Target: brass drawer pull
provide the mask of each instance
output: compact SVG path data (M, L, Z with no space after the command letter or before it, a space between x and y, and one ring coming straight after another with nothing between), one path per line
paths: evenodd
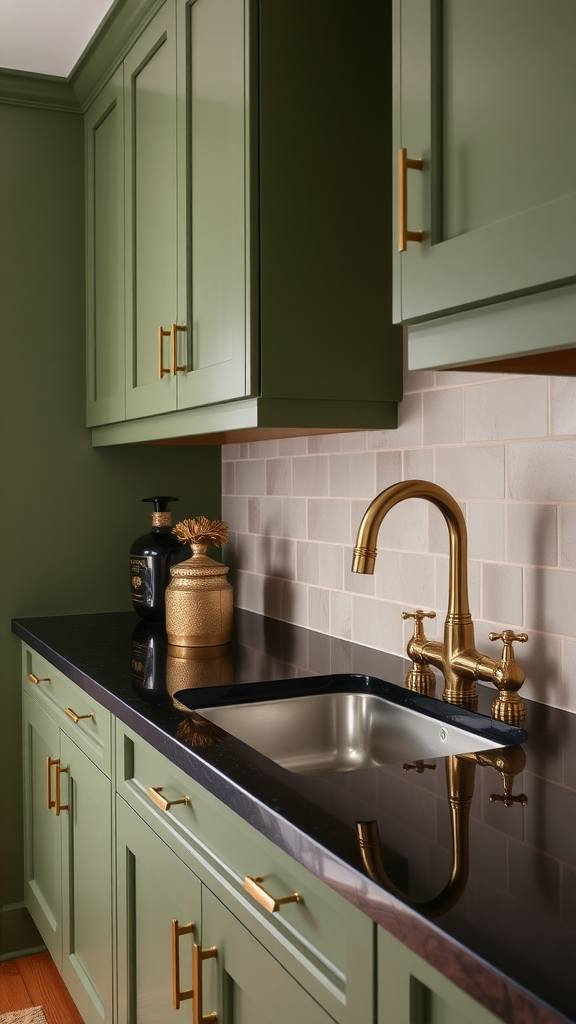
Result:
M254 897L262 906L270 912L274 913L278 911L281 905L297 902L303 902L301 896L295 892L285 897L276 899L272 896L263 888L261 883L265 880L260 877L247 876L244 880L244 887L248 893Z
M185 797L170 801L161 795L162 787L149 787L147 791L149 797L161 810L168 811L173 806L180 804L190 804L190 797Z
M67 716L71 718L76 725L80 720L93 718L95 714L91 713L80 715L76 714L72 709L68 707L64 709Z
M183 372L187 370L187 365L177 365L176 340L177 332L186 332L187 329L185 325L178 325L174 323L171 325L170 336L171 364L170 369L171 375L175 375L178 372Z
M52 763L56 764L56 798L55 802L56 806L55 812L58 817L61 811L69 809L69 805L65 805L61 804L60 775L69 772L69 767L62 768L60 765L60 759Z
M163 341L164 337L171 337L171 331L164 330L160 325L158 331L158 378L161 380L165 374L171 375L171 367L166 368L163 364Z
M407 225L407 169L423 170L424 163L422 159L414 159L408 158L406 149L402 147L399 151L398 170L398 200L399 222L398 251L406 251L408 241L423 242L423 231L409 231Z
M180 1007L180 1003L185 1000L192 999L194 994L194 988L180 992L180 969L179 940L180 936L193 933L194 931L194 922L180 927L177 919L172 919L172 974L173 1008L177 1011Z
M51 759L48 755L46 758L46 801L47 809L49 810L56 806L56 802L52 799L51 788L51 769L53 765L59 765L59 759Z
M50 677L38 677L33 673L29 673L28 676L29 681L36 685L37 685L41 682L46 681L50 681Z
M203 950L201 945L193 944L193 990L194 994L193 1011L193 1024L217 1024L217 1013L213 1012L203 1016L202 1005L202 962L207 959L217 957L217 948L213 946Z

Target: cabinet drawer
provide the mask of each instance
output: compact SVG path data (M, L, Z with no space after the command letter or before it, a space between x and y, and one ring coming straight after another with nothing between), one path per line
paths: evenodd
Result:
M127 728L117 722L118 792L193 870L309 992L340 1022L370 1020L372 922L165 758ZM263 879L251 887L258 894L260 885L277 900L297 892L301 900L283 904L274 913L245 889L244 880L248 877ZM158 805L163 799L170 804L165 810Z
M111 778L111 727L112 717L108 711L46 660L28 647L23 646L23 688L100 769L107 777Z

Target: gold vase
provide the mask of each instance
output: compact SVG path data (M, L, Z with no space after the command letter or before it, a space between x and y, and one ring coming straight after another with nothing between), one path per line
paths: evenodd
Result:
M226 579L229 568L206 555L207 543L191 543L193 557L170 567L171 582L166 590L166 631L169 644L182 647L208 647L226 644L231 641L233 589Z

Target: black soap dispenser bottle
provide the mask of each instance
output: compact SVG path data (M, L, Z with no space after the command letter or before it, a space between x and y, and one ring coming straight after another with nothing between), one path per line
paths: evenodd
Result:
M143 619L152 622L163 622L165 618L165 591L170 579L170 566L187 558L189 553L171 533L172 523L172 513L168 509L168 503L180 500L172 496L154 496L141 499L154 504L151 531L135 540L130 549L131 591L133 607Z

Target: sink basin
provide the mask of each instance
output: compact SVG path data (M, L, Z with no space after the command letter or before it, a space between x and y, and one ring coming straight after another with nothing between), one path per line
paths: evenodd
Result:
M383 765L481 751L521 742L527 737L525 732L475 713L370 677L349 675L220 688L221 703L203 707L199 703L199 691L179 691L177 699L198 711L204 718L286 769L299 774L310 775L374 768Z

